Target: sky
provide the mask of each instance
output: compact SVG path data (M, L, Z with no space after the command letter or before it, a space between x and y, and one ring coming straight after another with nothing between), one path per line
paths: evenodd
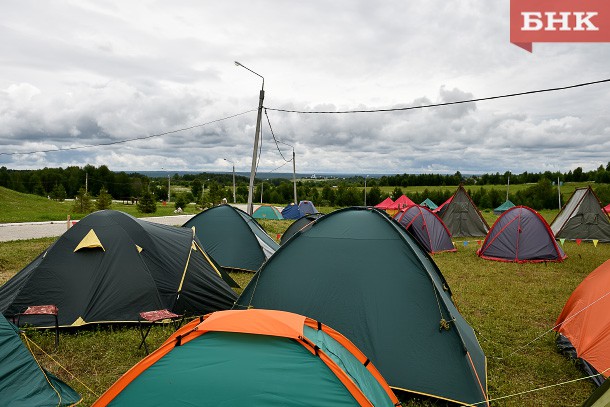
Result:
M0 165L11 169L103 165L114 171L231 171L250 172L260 93L265 78L259 172L291 172L293 148L297 173L401 174L406 173L487 173L592 170L610 163L610 82L564 90L446 106L373 113L309 114L273 110L338 111L393 109L475 99L567 86L610 78L610 43L534 43L532 54L510 43L509 0L414 1L404 0L334 0L330 1L200 0L154 1L84 0L3 0L0 4Z

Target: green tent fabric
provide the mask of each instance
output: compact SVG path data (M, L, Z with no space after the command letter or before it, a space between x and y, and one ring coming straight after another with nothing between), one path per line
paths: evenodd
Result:
M236 302L236 308L249 307L283 310L309 316L340 331L368 356L393 388L465 404L486 402L486 359L472 329L459 313L452 301L448 284L431 258L406 230L380 210L369 208L346 208L326 215L300 231L284 244L253 278Z
M550 227L556 239L565 239L574 240L578 239L587 240L597 240L600 242L610 242L610 216L604 211L601 203L591 187L576 189L568 201L552 222Z
M489 230L489 226L468 194L461 184L454 194L441 209L439 216L445 224L453 237L470 237L485 236Z
M240 311L225 311L207 315L203 321L196 320L174 334L156 351L134 367L122 377L95 403L93 407L142 405L151 406L184 405L229 406L366 406L392 407L398 401L385 382L381 383L372 371L367 358L358 351L356 356L352 344L332 329L299 315L269 310L244 310ZM288 319L276 320L275 315L290 315ZM349 390L342 378L353 387ZM237 316L237 321L230 320Z
M65 383L51 373L43 369L37 362L21 340L15 327L0 315L0 406L6 407L13 406L34 406L45 407L70 406L79 403L81 399L80 395Z
M494 209L494 214L499 215L503 213L509 209L515 206L516 205L509 200L506 200L503 204Z
M230 277L210 259L191 230L148 222L119 211L105 210L90 214L70 228L44 252L0 288L0 312L9 317L25 310L28 306L52 304L58 306L59 326L78 326L91 323L138 322L140 312L162 309L168 309L180 314L201 314L229 308L233 305L236 295L222 276ZM49 326L49 317L28 316L27 323L36 326Z
M606 407L610 405L610 380L605 380L603 384L596 389L591 395L582 405L582 407Z
M278 209L271 205L261 205L253 212L252 217L255 219L263 219L280 220L284 219L282 215Z
M264 262L280 247L251 216L239 209L225 204L208 209L198 214L182 226L186 228L195 228L195 232L207 253L222 267L229 270L257 271Z

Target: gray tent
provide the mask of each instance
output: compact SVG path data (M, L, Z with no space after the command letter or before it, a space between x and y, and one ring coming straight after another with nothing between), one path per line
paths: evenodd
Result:
M608 214L603 211L601 203L590 187L576 189L568 201L553 221L550 227L556 239L569 239L598 240L601 242L610 242L610 219Z
M489 230L489 226L468 194L462 185L460 185L454 195L443 205L439 215L441 219L445 224L453 237L466 237L485 236Z

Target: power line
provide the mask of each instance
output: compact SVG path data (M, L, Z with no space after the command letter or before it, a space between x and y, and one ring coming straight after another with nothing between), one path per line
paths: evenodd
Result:
M195 125L188 127L151 135L115 141L81 146L60 148L47 150L42 150L26 152L12 152L8 153L4 152L0 152L0 155L23 155L39 153L46 153L62 151L67 151L91 148L94 147L114 145L135 141L148 139L167 135L189 130L196 128L205 126L214 123L226 120L258 110L256 108L251 110L247 111L222 118L213 120L202 124Z
M265 116L266 116L269 127L274 141L277 149L279 153L283 160L287 163L291 161L292 160L287 160L283 155L281 150L279 147L278 142L274 134L270 121L269 117L267 113L267 109L265 109Z
M265 107L265 109L275 111L287 113L312 114L339 114L362 113L374 113L385 112L404 111L427 108L445 106L468 103L492 100L533 94L550 92L570 89L598 84L610 82L610 78L601 80L560 87L521 92L494 96L465 100L424 105L413 106L401 108L376 109L366 110L325 111L309 111L293 110Z

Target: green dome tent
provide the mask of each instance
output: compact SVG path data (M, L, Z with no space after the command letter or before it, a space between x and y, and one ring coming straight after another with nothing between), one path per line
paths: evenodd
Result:
M253 278L236 303L236 308L258 308L282 310L309 316L340 331L366 354L393 388L463 404L480 403L487 405L486 359L472 329L459 313L452 301L448 284L431 258L406 230L382 211L370 208L346 208L323 216L300 231L284 244Z
M399 405L398 400L372 363L345 337L331 328L304 316L273 310L236 310L217 312L193 321L176 332L158 349L127 372L96 401L93 407L112 406L156 406L185 405L266 407L271 406L295 407L310 406L345 406L390 407Z
M191 230L148 222L119 211L105 210L90 214L70 228L44 252L0 288L0 311L6 316L14 316L30 306L53 304L58 307L58 321L60 326L77 326L93 323L138 322L140 312L167 309L179 314L202 314L231 307L236 296L222 276L232 281L207 255ZM49 325L49 317L28 316L28 324L40 327Z
M222 267L228 270L257 271L264 262L280 247L251 216L239 209L225 204L208 209L198 214L183 225L184 228L195 228L195 232L207 253Z
M516 205L509 200L506 200L503 204L494 209L493 212L496 215L500 215L509 209L516 206Z
M21 340L15 327L0 315L0 406L28 406L47 407L70 406L78 404L81 399L80 395L54 375L42 368L37 362Z
M254 212L252 216L255 219L263 219L280 220L284 219L282 215L278 209L271 205L260 205Z

